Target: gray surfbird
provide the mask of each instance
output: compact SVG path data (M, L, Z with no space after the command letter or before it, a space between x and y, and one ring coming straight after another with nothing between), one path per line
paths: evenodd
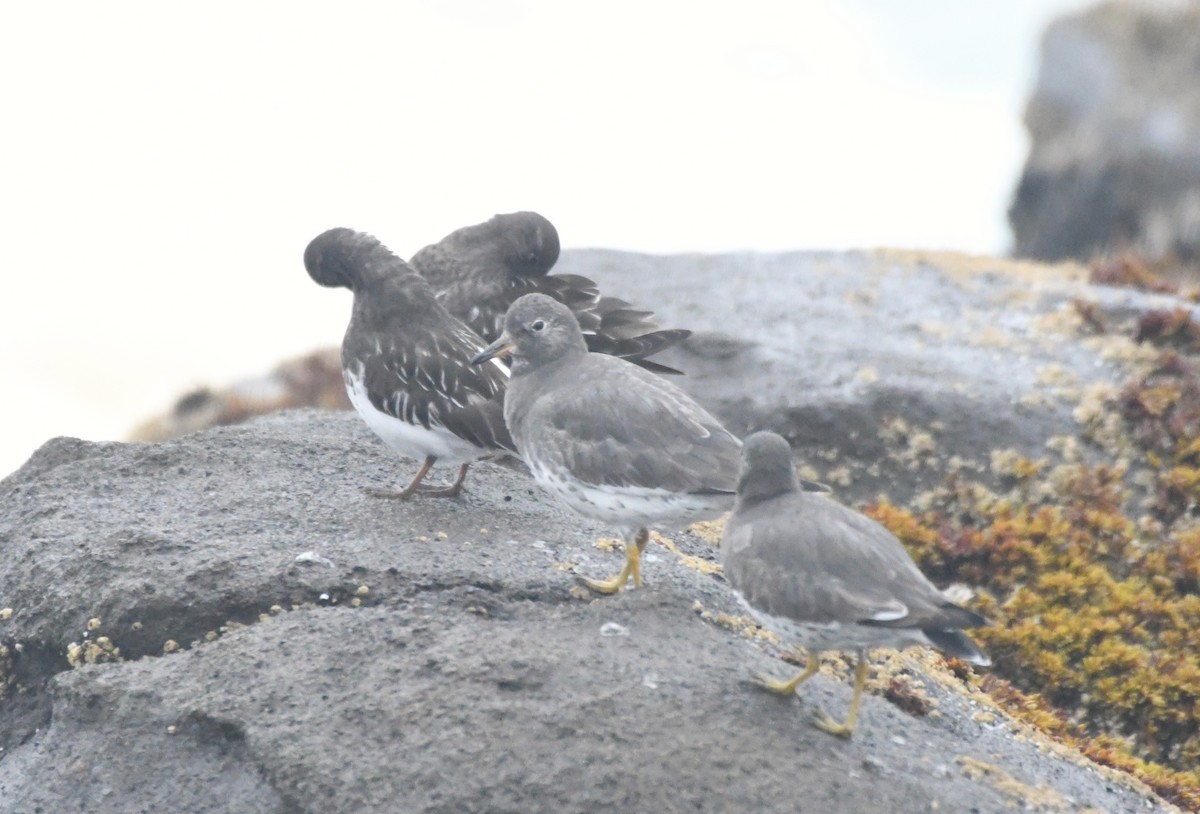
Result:
M651 526L674 526L721 515L732 506L740 458L740 442L714 418L670 382L620 358L589 351L577 321L568 307L543 294L526 294L509 307L502 335L472 361L479 364L508 351L512 354L512 373L506 397L504 418L536 481L578 513L621 529L625 537L626 566L612 580L583 582L595 591L611 593L621 590L629 579L641 585L640 560Z
M515 300L527 293L543 293L567 305L576 316L590 350L625 358L657 373L680 372L646 358L687 337L691 332L683 329L659 330L649 311L635 309L627 301L601 295L595 282L580 275L548 273L559 257L560 245L557 231L549 220L533 211L497 215L485 222L461 228L415 253L410 262L433 286L442 305L490 342L502 333L506 311Z
M976 665L989 666L990 660L961 630L989 625L983 616L952 603L921 573L897 538L875 521L842 505L825 494L802 490L796 481L788 442L774 433L760 432L746 438L735 508L725 528L720 549L725 575L743 604L761 625L808 650L807 668L787 682L760 677L760 683L770 690L789 695L818 670L820 651L841 650L857 651L856 680L849 715L842 724L819 712L815 724L827 732L848 737L854 730L867 670L869 649L928 645Z
M305 249L304 262L309 275L321 286L350 288L354 295L352 315L342 343L342 371L349 398L365 422L386 444L402 454L424 462L409 484L400 491L370 490L375 496L405 498L417 493L433 496L454 496L460 493L470 462L516 451L503 419L503 399L508 373L502 364L475 366L469 360L487 344L468 327L448 313L437 301L427 281L372 236L345 228L334 228L314 238ZM447 487L423 484L423 480L438 459L460 464L456 481Z

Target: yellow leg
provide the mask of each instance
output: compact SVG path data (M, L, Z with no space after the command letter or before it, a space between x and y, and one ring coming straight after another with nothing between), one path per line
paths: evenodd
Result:
M580 579L581 584L593 591L604 594L613 594L623 590L628 579L633 578L634 587L641 587L642 583L640 571L640 556L646 545L649 536L647 529L640 529L632 540L626 540L624 547L626 562L621 571L613 578L601 581L592 580L584 578Z
M814 725L828 733L846 738L850 737L856 726L858 711L867 674L868 664L865 651L859 653L854 690L849 713L845 723L839 724L834 721L826 714L822 712L818 712L814 721Z
M642 581L640 569L640 558L645 549L649 539L649 533L648 529L642 528L637 531L633 540L634 544L635 552L632 558L632 567L631 574L634 583L634 587L638 588L642 587ZM628 552L630 543L626 542L625 546L627 550L627 560L631 558Z
M762 687L772 692L784 695L790 695L794 694L798 686L808 679L818 671L820 664L818 655L815 651L809 653L805 669L790 680L782 681L772 678L764 674L755 675L756 682Z

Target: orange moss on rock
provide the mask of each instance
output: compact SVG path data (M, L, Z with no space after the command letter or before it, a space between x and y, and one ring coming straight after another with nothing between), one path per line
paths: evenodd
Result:
M1088 276L1089 282L1096 284L1133 288L1158 293L1181 294L1180 287L1162 277L1163 267L1170 265L1165 258L1157 262L1151 261L1146 258L1127 253L1122 255L1100 258L1090 263ZM1188 291L1181 295L1188 295Z
M988 648L996 665L982 686L1004 707L1104 764L1128 770L1180 806L1200 806L1200 525L1200 376L1183 360L1171 354L1147 375L1131 382L1106 408L1120 414L1145 460L1132 466L1067 464L1052 469L1027 461L1008 462L1003 494L953 475L922 502L919 514L887 503L868 507L868 513L896 533L926 573L939 583L964 582L977 588L976 608L994 620L995 626L974 632ZM1135 518L1128 514L1139 498L1147 499L1154 516Z

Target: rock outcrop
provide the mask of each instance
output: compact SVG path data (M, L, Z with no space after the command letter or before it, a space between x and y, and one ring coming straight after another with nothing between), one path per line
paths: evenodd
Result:
M1084 260L1112 251L1133 251L1147 257L1183 263L1194 271L1200 264L1200 91L1195 80L1200 59L1200 5L1186 2L1138 3L1108 2L1054 22L1043 36L1041 69L1024 117L1031 139L1031 150L1009 214L1017 255L1050 260L1073 258Z
M851 694L834 661L794 699L780 700L746 686L752 670L788 674L782 651L744 618L716 570L712 531L674 532L650 545L645 589L600 600L581 595L572 574L603 575L621 556L595 543L607 531L566 513L520 474L482 464L461 500L393 502L369 498L362 487L394 484L406 469L350 412L287 412L156 444L99 444L56 438L0 487L0 812L103 811L782 811L1000 811L1017 806L1056 810L1164 810L1148 790L1038 737L949 672L939 657L910 653L882 660L853 740L836 740L808 725L812 708L841 709ZM957 256L879 253L651 257L603 251L564 252L562 271L586 274L699 334L667 361L690 371L681 382L739 432L769 426L791 438L809 475L827 481L851 505L886 495L901 503L953 476L1003 480L996 453L1103 458L1109 452L1070 441L1095 389L1119 385L1148 353L1115 328L1175 302L1171 297L1089 285L1077 267L1049 268ZM1111 332L1089 334L1102 317Z
M996 719L980 697L949 690L913 659L903 670L922 680L939 714L916 719L878 697L866 699L860 733L843 743L808 725L811 707L845 705L850 688L826 677L815 680L797 701L782 701L745 685L750 670L788 671L773 649L712 622L739 613L722 581L709 573L713 548L696 534L672 535L679 553L656 544L646 570L651 587L609 599L581 600L572 593L571 568L600 574L616 559L592 545L604 531L563 513L521 475L481 465L464 500L397 503L367 498L360 487L391 481L401 467L349 413L296 412L150 446L54 440L4 483L0 497L1 582L13 613L0 628L12 655L0 735L0 811L380 811L749 810L928 811L935 801L945 810L999 811L1025 792L1111 811L1142 806L1142 796L1060 756L1046 756L1011 723Z

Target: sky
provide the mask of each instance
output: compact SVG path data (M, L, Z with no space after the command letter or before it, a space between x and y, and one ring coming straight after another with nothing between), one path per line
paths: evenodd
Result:
M1036 74L1038 37L1048 20L1087 5L1079 0L1014 0L989 4L944 0L579 1L558 0L404 0L397 2L92 3L75 2L7 4L0 14L0 227L7 285L0 299L0 373L6 385L0 436L0 477L54 434L113 441L196 385L223 385L263 373L285 358L338 342L348 317L350 295L318 288L305 275L300 257L310 238L335 225L371 232L404 257L458 227L521 208L538 210L557 225L564 247L605 247L657 253L906 247L1003 254L1010 241L1004 214L1028 149L1020 115Z

